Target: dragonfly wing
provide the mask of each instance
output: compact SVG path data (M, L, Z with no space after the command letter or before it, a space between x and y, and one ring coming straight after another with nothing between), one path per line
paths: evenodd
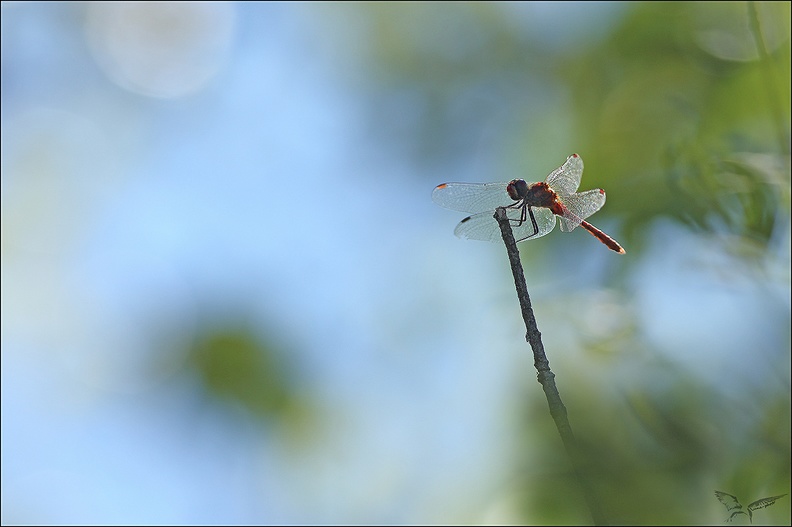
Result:
M561 219L561 227L562 231L567 232L571 231L575 228L585 219L601 209L605 202L606 198L604 190L600 189L595 189L584 192L577 193L561 198L566 210Z
M556 223L556 217L549 209L541 207L532 207L531 210L533 213L539 231L534 235L534 228L529 215L526 215L526 219L521 225L515 226L513 223L512 227L516 242L538 238L547 234L552 231Z
M508 183L486 183L482 184L466 183L445 183L435 187L432 193L432 200L439 205L453 210L475 214L487 211L493 211L500 206L507 206L515 202L509 196L506 189Z
M545 180L548 185L563 198L576 192L581 180L583 169L583 162L579 155L573 153L561 167L554 170Z
M454 234L460 238L495 242L501 240L501 233L497 222L493 216L495 211L487 211L464 218L455 228ZM507 210L507 214L511 217L510 213L514 211Z
M496 242L500 242L502 238L499 225L493 216L495 211L487 211L467 217L460 222L455 229L454 234L460 238ZM534 228L529 216L520 224L521 208L506 208L507 216L511 220L513 234L517 242L540 237L550 232L555 224L555 217L549 209L543 208L532 208L539 232L534 235Z

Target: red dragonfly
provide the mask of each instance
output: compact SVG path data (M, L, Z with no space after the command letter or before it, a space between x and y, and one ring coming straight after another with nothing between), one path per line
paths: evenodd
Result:
M612 250L620 254L627 252L615 240L585 220L603 206L606 198L604 189L596 189L577 193L583 170L583 162L578 154L571 154L563 165L549 174L544 182L528 183L521 179L515 179L507 183L446 183L436 186L432 194L433 201L443 207L472 214L461 221L453 232L461 238L500 242L501 236L499 226L493 217L495 208L504 206L517 242L541 237L553 230L558 215L562 231L570 232L580 225Z

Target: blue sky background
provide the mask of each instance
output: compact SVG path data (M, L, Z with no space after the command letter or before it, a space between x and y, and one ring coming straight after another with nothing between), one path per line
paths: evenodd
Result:
M687 490L692 509L671 517L702 522L723 521L713 488L753 499L789 491L789 464L740 488L754 431L770 424L756 410L771 402L788 421L774 420L788 459L790 264L788 151L779 182L777 220L757 256L745 258L723 226L703 232L646 204L656 196L645 175L661 173L655 159L624 145L632 176L609 169L596 145L622 133L590 124L575 107L574 67L553 60L601 45L623 28L634 7L626 4L379 5L278 3L156 4L2 3L2 522L11 523L502 523L586 521L524 501L543 474L566 470L556 436L538 439L529 430L551 422L535 375L503 246L458 240L451 232L462 215L439 208L429 199L433 186L446 181L541 180L575 151L587 162L581 189L605 187L609 202L591 221L623 243L628 255L617 256L580 229L520 244L539 327L573 426L582 438L608 436L609 421L641 421L639 398L662 406L693 388L704 403L691 411L695 432L718 456L701 465ZM190 359L202 338L230 328L282 360L288 407L261 413L206 381L212 375ZM493 17L535 58L535 70L516 70L497 81L472 81L446 94L442 74L474 71L468 60L491 42ZM412 77L409 51L437 59L438 68ZM641 518L628 508L613 514L616 521ZM701 29L704 51L721 42ZM766 511L789 519L789 502ZM769 43L788 50L788 31ZM743 430L725 438L722 429Z

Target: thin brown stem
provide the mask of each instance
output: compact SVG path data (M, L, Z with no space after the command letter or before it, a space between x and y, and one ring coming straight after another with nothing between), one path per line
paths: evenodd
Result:
M496 209L494 217L498 221L506 247L512 271L522 314L526 329L526 339L532 348L538 381L542 386L549 406L550 412L560 435L566 451L570 458L595 525L608 525L607 521L594 494L593 490L582 470L583 460L574 438L566 410L555 383L555 376L550 368L532 308L518 250L505 209L500 207Z

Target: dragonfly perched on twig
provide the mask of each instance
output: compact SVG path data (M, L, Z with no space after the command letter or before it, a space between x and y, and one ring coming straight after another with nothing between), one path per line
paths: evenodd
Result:
M620 254L626 254L624 248L612 238L585 220L604 205L606 197L603 188L577 193L583 170L583 162L578 154L571 154L563 165L549 174L543 182L529 183L522 179L515 179L507 183L446 183L439 185L433 190L432 200L443 207L472 214L460 222L455 229L455 234L462 238L489 241L500 241L500 231L493 214L496 207L505 207L516 241L540 238L554 229L557 215L563 232L570 232L580 225L609 248Z

